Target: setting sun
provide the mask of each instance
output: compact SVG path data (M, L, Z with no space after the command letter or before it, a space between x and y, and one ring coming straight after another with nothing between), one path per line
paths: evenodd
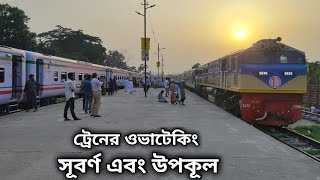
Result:
M239 39L243 39L246 38L246 32L242 31L237 31L236 33L236 37Z

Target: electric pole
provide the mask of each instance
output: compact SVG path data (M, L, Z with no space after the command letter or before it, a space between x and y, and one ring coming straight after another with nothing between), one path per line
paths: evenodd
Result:
M148 7L146 6L150 4L147 3L147 0L144 0L144 3L142 4L144 7L144 14L142 14L136 11L137 14L143 16L144 16L144 50L147 51L147 24L146 25L147 21L146 19L147 13L147 9L154 7L156 5L152 5ZM145 62L145 67L144 65L145 75L145 89L144 87L145 93L145 97L147 97L146 86L147 88L147 62L146 64L147 59L146 56L144 60Z
M159 64L160 64L159 60L160 56L159 58L160 54L160 50L159 43L158 44L158 61L157 65L158 71L158 80L160 78L159 73Z
M147 42L146 37L147 39L146 35L147 37L146 33L147 35L146 20L146 14L147 6L146 8L147 4L147 0L144 0L144 5L143 3L144 7L144 31L145 47L145 51L147 48ZM145 93L145 97L147 97L147 79L146 81L147 77L146 73L147 71L147 66L146 61L147 61L145 58L145 87L144 89Z
M163 76L164 76L163 67L164 67L163 60L163 55L162 53L162 83L164 81L164 77Z

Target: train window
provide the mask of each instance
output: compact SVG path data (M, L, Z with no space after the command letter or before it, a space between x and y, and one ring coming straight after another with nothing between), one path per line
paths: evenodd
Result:
M3 83L5 79L5 69L4 68L0 68L0 83Z
M83 73L78 73L78 77L79 81L82 81L83 79Z
M246 64L271 64L273 59L272 54L271 52L257 51L250 51L252 52L248 52L242 55L243 63Z
M221 63L221 71L226 71L227 69L227 60L225 59L221 61L222 65Z
M60 78L61 76L61 81L66 81L67 79L67 73L65 72L61 72Z
M270 63L277 64L302 64L306 63L304 54L298 53L300 52L290 51L266 51L268 52L262 51L255 51L253 52L248 52L243 55L242 58L245 64L272 64Z
M58 81L58 71L54 71L54 81Z
M232 58L232 69L233 71L237 70L237 60L234 56L234 58Z
M75 72L71 72L71 73L68 73L68 78L69 76L69 74L73 74L72 75L75 79Z

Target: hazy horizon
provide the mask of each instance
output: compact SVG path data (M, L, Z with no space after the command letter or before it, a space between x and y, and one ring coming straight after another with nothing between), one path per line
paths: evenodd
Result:
M218 0L208 0L196 1L192 0L178 1L162 0L164 1L149 0L149 4L157 4L154 8L149 9L147 21L148 27L148 35L151 39L151 57L148 63L149 69L156 73L157 52L157 42L161 42L159 47L167 49L163 51L165 60L164 73L178 73L190 69L196 63L203 64L238 50L247 48L260 39L282 37L282 42L305 52L308 59L312 61L320 60L320 52L318 46L320 27L319 12L320 1L316 0L301 1L297 0L284 0L280 1L272 0L267 1L247 0L238 1L230 0L225 2ZM143 12L142 0L103 0L98 0L94 2L86 0L70 0L66 1L60 0L51 1L47 0L0 0L0 3L8 3L25 11L26 15L30 17L29 26L31 31L39 33L54 29L57 24L77 30L80 29L91 35L100 37L107 50L118 50L126 56L129 65L138 67L142 63L141 58L140 39L143 35L143 17L136 14L135 11ZM243 31L243 40L235 36Z

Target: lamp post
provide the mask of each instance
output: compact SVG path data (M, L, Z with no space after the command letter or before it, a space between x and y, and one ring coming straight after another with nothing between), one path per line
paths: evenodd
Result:
M144 3L142 4L144 7L144 14L138 13L140 12L134 11L139 15L144 16L144 47L145 51L147 48L147 44L146 35L147 37L146 33L147 35L146 21L147 23L146 18L146 12L147 12L146 10L155 6L156 5L152 5L148 7L146 6L150 4L147 3L147 0L144 0ZM147 97L146 86L147 80L146 82L147 76L147 69L146 58L145 61L145 97Z
M161 50L165 50L167 48L160 48L159 43L158 44L158 50L157 54L156 52L154 53L158 55L157 69L158 67L158 78L160 78L160 71L159 73L160 69L159 71L160 67L160 52ZM163 53L162 55L162 60L163 58ZM162 61L162 65L163 67L163 63ZM162 80L163 82L163 79Z
M158 44L158 54L157 52L158 58L158 63L157 65L158 67L157 66L158 70L158 78L160 78L159 72L159 68L160 68L158 65L159 63L160 65L160 51L165 49L167 48L160 48L159 42Z
M163 60L164 62L163 55L162 53L162 73L161 78L162 76L162 83L164 80L164 76L163 78L164 74L163 67L164 67Z

